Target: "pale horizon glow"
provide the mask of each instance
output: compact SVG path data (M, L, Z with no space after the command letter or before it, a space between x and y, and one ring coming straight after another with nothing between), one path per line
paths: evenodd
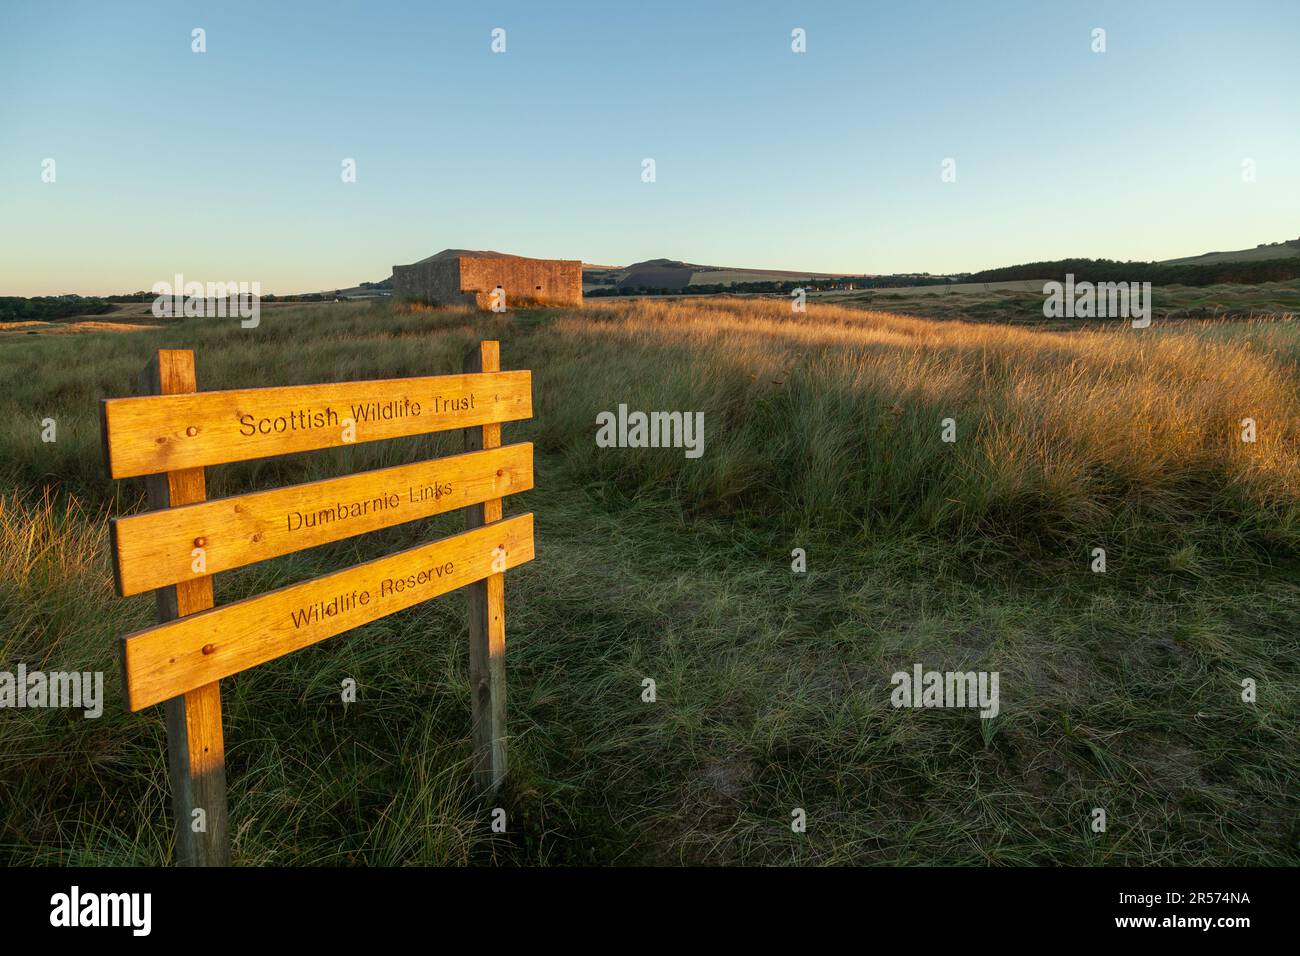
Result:
M709 265L838 273L959 272L1072 256L1155 261L1300 237L1299 8L1290 0L1059 4L1032 2L609 4L257 3L236 3L39 3L0 7L0 295L111 294L144 290L179 273L194 281L257 281L267 294L318 291L385 279L392 268L452 246L615 265L662 257ZM489 51L494 27L507 30L507 53ZM790 52L794 27L807 30L807 53ZM193 28L206 30L207 53L190 52ZM1107 52L1089 48L1095 27L1107 30ZM956 159L957 181L941 182L941 162ZM657 182L640 181L645 157L655 158ZM40 181L45 158L56 160L57 182ZM341 182L342 162L356 160L357 182ZM1246 159L1255 163L1256 181L1242 182Z

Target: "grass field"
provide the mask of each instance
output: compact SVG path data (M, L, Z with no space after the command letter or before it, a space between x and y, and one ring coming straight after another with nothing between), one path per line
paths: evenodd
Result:
M848 304L938 319L1031 325L1036 328L1048 327L1064 331L1083 327L1106 328L1112 320L1099 319L1091 320L1067 319L1045 322L1043 315L1044 280L1014 280L1005 282L977 283L850 292L828 292L818 298L830 303ZM1156 321L1239 320L1289 318L1300 314L1300 280L1254 284L1224 284L1200 287L1156 284L1152 287L1152 314Z
M129 393L154 348L195 348L200 388L210 389L453 372L478 338L500 338L503 367L534 369L535 420L503 427L505 439L537 442L537 489L507 501L505 513L536 512L538 559L506 576L511 778L502 796L484 804L467 791L469 713L464 600L453 594L223 681L234 862L241 864L677 863L1118 864L1296 865L1300 856L1300 325L1294 319L1109 325L1061 332L1028 325L938 321L813 302L803 316L776 300L683 299L487 315L352 303L274 309L251 331L232 320L192 319L129 333L0 336L0 648L5 667L105 670L107 706L97 721L63 710L0 712L0 862L159 865L170 858L169 799L161 708L126 714L117 669L117 637L153 622L153 598L115 598L108 556L107 517L143 507L143 486L103 477L97 400ZM456 434L209 468L210 497L459 451ZM446 515L217 576L218 605L460 529ZM893 709L889 676L912 668L999 671L1002 712ZM595 416L618 407L705 412L705 452L596 448ZM509 832L492 834L489 813L505 806ZM340 703L341 680L358 681L358 703ZM807 550L807 574L791 573L791 549ZM58 442L40 442L41 419L57 420ZM1107 573L1090 571L1092 548L1107 549ZM657 681L657 703L641 702L643 678ZM1239 440L1245 417L1257 421L1257 442ZM807 833L791 832L793 809L807 811ZM940 441L942 419L955 420L957 442ZM1093 808L1106 809L1106 832L1089 828ZM1242 680L1257 681L1258 701L1242 702ZM883 293L871 307L901 307Z

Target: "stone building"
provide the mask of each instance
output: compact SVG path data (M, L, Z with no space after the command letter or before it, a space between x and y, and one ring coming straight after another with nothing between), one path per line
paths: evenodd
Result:
M506 307L537 305L582 306L582 264L580 260L552 260L528 258L493 252L448 249L413 264L393 266L393 298L427 302L441 305L464 304L486 310L492 308L494 288L504 289Z

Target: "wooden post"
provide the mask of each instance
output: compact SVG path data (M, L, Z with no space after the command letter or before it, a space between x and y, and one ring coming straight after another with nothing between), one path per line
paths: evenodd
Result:
M229 864L228 829L220 691L219 683L215 682L164 702L168 748L169 775L172 785L176 864L183 866L224 866ZM193 352L188 350L160 350L145 371L145 391L153 395L197 392ZM196 467L149 476L147 483L150 508L160 509L206 501L204 468ZM212 577L206 574L156 591L160 623L213 607ZM202 818L203 830L194 832ZM181 421L176 427L183 429L188 426ZM196 539L195 548L204 546Z
M506 774L506 715L504 573L497 573L468 586L469 658L471 693L474 785L485 794L498 790ZM499 341L482 341L465 356L464 371L471 373L500 371ZM501 427L499 422L465 429L465 446L470 451L500 447ZM498 498L468 507L466 511L466 527L471 529L502 519L502 500Z

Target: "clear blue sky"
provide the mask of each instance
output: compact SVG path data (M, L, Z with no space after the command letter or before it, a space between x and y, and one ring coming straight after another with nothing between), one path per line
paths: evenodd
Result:
M661 255L699 263L843 272L956 271L1068 256L1162 259L1300 236L1300 6L1296 0L1141 2L659 2L640 3L240 2L4 2L0 7L0 294L103 293L141 289L181 271L187 279L260 281L266 293L330 288L385 278L391 267L454 245L617 265ZM507 53L490 53L492 28L506 29ZM807 30L807 54L790 52L794 27ZM1090 51L1092 28L1107 30L1107 53ZM194 27L206 29L207 53L190 52ZM956 159L957 182L941 183L940 163ZM657 161L657 182L640 181L644 157ZM357 183L339 178L345 157L357 160ZM43 159L56 160L56 183L41 183ZM1241 182L1245 158L1256 162L1257 182Z

